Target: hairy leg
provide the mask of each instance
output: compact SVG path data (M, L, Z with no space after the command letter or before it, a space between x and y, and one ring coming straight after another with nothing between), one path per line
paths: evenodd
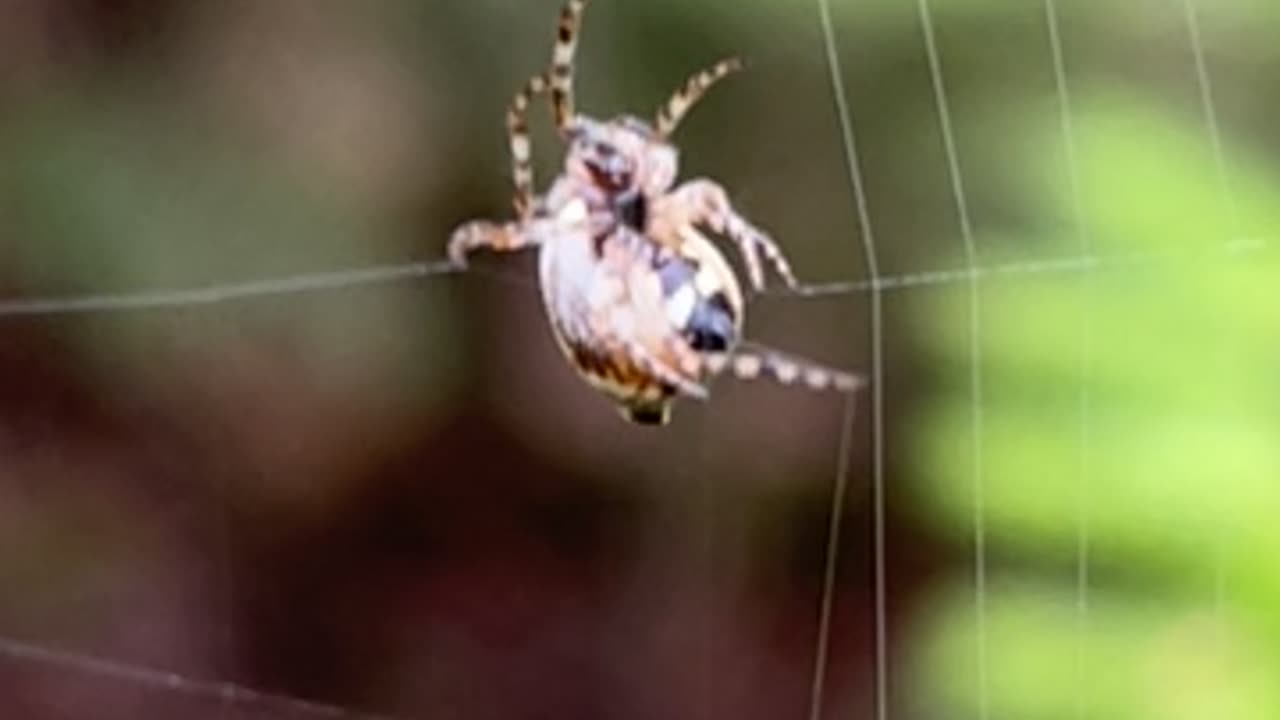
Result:
M517 218L523 220L529 218L533 211L534 181L531 156L532 149L527 119L528 108L535 97L546 92L550 86L546 73L530 78L512 100L507 112L506 119L508 138L512 159L512 168L514 188L513 202Z
M575 113L574 81L575 59L579 33L583 13L588 0L569 0L560 13L550 73L552 104L556 127L563 134L570 126Z
M866 385L863 379L853 374L831 368L760 345L749 343L738 347L730 354L708 356L707 364L712 373L728 372L741 380L754 380L765 377L784 385L799 384L816 391L852 392Z
M447 251L450 262L459 267L466 267L468 256L475 251L483 249L495 252L513 252L542 244L546 235L546 222L536 220L526 224L514 223L495 223L488 221L478 220L465 223L454 230L449 241Z
M512 158L512 170L515 189L513 202L518 219L526 219L533 213L534 179L531 160L532 150L527 117L529 106L536 97L549 92L556 126L562 134L568 129L574 114L574 62L581 19L587 0L570 0L561 10L551 66L547 71L531 77L513 98L507 112L506 123Z
M675 91L662 107L657 111L654 128L660 137L668 137L674 132L685 115L711 87L724 77L743 68L741 61L736 58L728 58L689 77L683 85Z
M733 209L723 188L715 182L705 179L696 179L683 184L661 200L653 213L655 226L660 229L675 230L686 224L703 224L715 232L727 236L737 244L745 262L750 282L754 289L759 290L764 287L764 276L760 259L762 253L788 288L797 289L799 284L781 248L763 231L753 225Z
M651 352L642 344L635 342L623 342L622 346L625 352L645 371L664 383L676 388L681 395L701 400L706 400L709 394L707 388L702 384L692 379L682 371L664 362ZM680 365L686 365L685 361L679 360Z

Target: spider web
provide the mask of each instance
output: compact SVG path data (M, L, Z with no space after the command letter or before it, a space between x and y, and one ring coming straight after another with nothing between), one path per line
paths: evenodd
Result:
M1206 130L1232 226L1226 240L1211 249L1102 256L1093 252L1082 206L1069 70L1055 0L1043 0L1044 28L1051 61L1079 253L1075 255L982 265L965 186L965 165L953 129L944 58L939 48L929 0L916 0L919 25L956 219L956 239L965 263L959 267L900 274L883 274L858 145L854 110L845 92L846 80L829 0L817 0L816 7L852 201L866 274L864 278L808 285L798 293L805 297L864 295L868 298L870 366L869 413L872 472L871 492L874 607L874 704L868 713L879 720L888 720L892 709L888 622L884 298L886 293L952 286L966 287L968 300L969 392L971 463L973 588L977 642L974 649L979 718L989 716L986 632L987 559L983 453L984 390L981 296L984 282L1046 274L1079 275L1081 297L1089 297L1094 275L1183 260L1190 253L1202 253L1207 260L1219 260L1265 248L1266 240L1241 237L1236 198L1229 181L1212 84L1194 0L1181 0ZM204 286L131 290L83 295L0 299L0 318L43 317L199 308L236 303L266 302L307 293L332 293L359 287L419 282L459 271L444 261L375 266L260 278ZM183 673L0 637L0 658L207 701L231 714L244 710L280 717L396 720L348 708L265 692L231 682L208 681ZM825 708L843 507L846 501L859 404L851 395L843 413L832 491L808 717L813 720L829 716ZM1090 555L1089 497L1091 328L1086 316L1079 328L1078 469L1079 496L1075 578L1078 631L1082 638L1089 631ZM1088 663L1082 639L1076 665L1076 686L1087 687ZM1215 589L1220 611L1228 578L1220 571ZM1079 717L1087 715L1087 693L1079 693ZM510 274L489 273L507 281Z

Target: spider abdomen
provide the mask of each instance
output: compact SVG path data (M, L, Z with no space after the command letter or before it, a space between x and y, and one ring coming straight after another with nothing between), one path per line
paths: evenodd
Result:
M738 311L732 305L725 291L716 287L714 279L702 282L705 287L699 287L698 278L700 267L694 259L672 256L659 261L655 268L661 281L668 317L673 326L694 350L701 352L727 352L739 339Z

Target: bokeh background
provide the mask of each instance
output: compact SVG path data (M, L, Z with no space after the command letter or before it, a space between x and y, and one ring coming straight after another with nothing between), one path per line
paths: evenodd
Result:
M472 274L203 307L79 315L0 316L0 716L7 718L295 718L373 713L399 718L798 718L807 714L832 488L840 469L842 400L768 386L721 383L710 404L682 406L666 430L628 427L566 368L545 327L529 257L489 258ZM1069 104L1065 127L1044 3L1034 0L935 0L932 9L978 266L1010 269L981 275L974 306L961 232L917 5L909 0L833 0L832 16L882 275L943 274L894 284L883 296L883 428L874 428L870 393L861 396L849 447L824 717L871 718L875 710L874 448L884 451L888 710L894 718L1280 718L1280 387L1278 95L1280 5L1264 0L1193 0L1223 152L1217 156L1182 0L1058 0ZM0 3L0 291L8 300L176 288L436 258L457 222L509 212L502 111L513 90L547 61L558 2L399 0L5 0ZM719 178L745 212L777 237L807 281L863 280L868 274L815 4L789 1L594 0L581 46L580 107L593 114L648 113L691 71L730 53L745 56L751 70L716 89L680 130L685 175ZM872 370L871 295L861 291L815 299L761 296L751 304L751 336L865 374ZM540 114L536 149L543 181L554 173L559 148Z

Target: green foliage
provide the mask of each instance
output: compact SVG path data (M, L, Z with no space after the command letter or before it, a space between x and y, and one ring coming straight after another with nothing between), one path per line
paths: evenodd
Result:
M980 288L981 417L979 476L974 478L968 287L960 286L928 309L942 388L918 441L921 476L927 480L920 495L960 537L972 532L974 492L981 492L991 542L992 578L985 616L992 718L1072 718L1082 706L1090 718L1264 718L1280 716L1280 565L1280 526L1273 517L1280 504L1280 417L1276 369L1280 332L1274 294L1280 271L1274 240L1280 233L1280 183L1244 157L1232 155L1225 189L1205 133L1177 115L1112 97L1087 104L1078 114L1077 135L1085 242L1101 260L1098 269L1084 273L997 278ZM980 697L973 666L979 642L972 590L940 605L923 660L921 680L929 708L950 707L949 717L972 716ZM1027 175L1044 177L1042 201L1074 222L1064 166L1043 161L1061 156L1055 116L1031 124ZM1091 574L1087 613L1077 607L1074 567L1082 531L1087 539ZM1080 238L1070 233L1046 240L1064 257L1081 253Z

